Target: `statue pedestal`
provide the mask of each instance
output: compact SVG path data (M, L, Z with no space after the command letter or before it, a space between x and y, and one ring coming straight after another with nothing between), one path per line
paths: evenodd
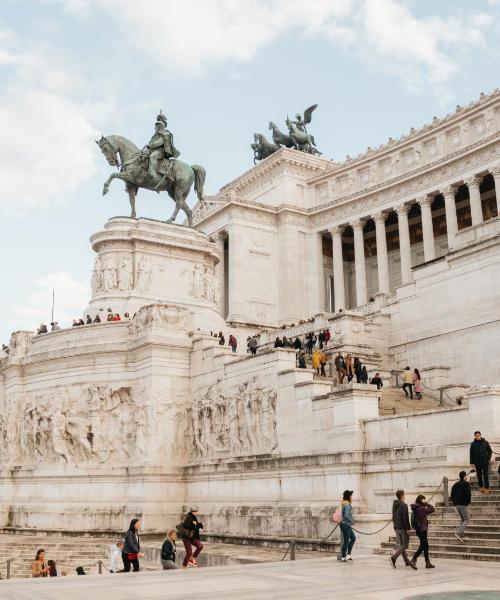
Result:
M97 255L92 276L92 299L83 316L100 314L101 319L107 319L108 308L122 316L127 311L131 316L144 306L158 303L172 305L186 309L191 313L191 329L205 331L222 329L225 323L217 309L221 289L214 269L219 260L215 243L209 241L205 235L193 229L149 219L135 219L124 217L114 217L107 222L103 230L91 235L91 244Z

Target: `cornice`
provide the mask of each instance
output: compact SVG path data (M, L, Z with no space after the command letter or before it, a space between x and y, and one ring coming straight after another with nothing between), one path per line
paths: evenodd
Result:
M380 159L404 148L407 143L416 144L438 134L454 124L458 124L465 119L473 117L477 113L491 106L500 101L500 89L497 88L488 94L481 93L479 100L471 101L466 107L458 106L455 111L440 118L434 117L432 123L426 124L417 129L413 128L406 134L397 139L389 138L388 142L381 145L374 149L369 148L366 152L359 154L355 157L348 157L344 162L336 162L333 169L336 175L341 175L353 168L359 169L374 159ZM321 182L332 172L328 172L319 175L307 183L315 184Z

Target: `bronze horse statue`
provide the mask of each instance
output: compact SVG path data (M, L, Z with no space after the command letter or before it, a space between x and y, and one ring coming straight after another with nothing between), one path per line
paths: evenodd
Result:
M198 165L190 165L178 159L171 159L171 177L164 176L158 188L157 183L148 172L146 161L142 153L136 145L125 137L117 135L112 135L95 140L110 165L119 167L121 171L113 172L104 184L103 195L108 194L110 182L115 179L124 180L131 207L131 217L136 218L135 200L139 187L159 192L165 190L175 203L175 208L171 216L166 222L171 223L176 219L178 212L182 209L187 216L189 227L193 226L192 212L187 204L186 200L194 181L194 188L201 205L205 204L203 190L206 174L205 169Z

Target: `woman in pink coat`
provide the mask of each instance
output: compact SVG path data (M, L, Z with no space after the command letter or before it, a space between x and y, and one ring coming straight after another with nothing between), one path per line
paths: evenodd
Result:
M416 367L414 370L413 378L414 386L414 390L416 397L418 400L422 399L422 394L423 388L420 374L418 369Z

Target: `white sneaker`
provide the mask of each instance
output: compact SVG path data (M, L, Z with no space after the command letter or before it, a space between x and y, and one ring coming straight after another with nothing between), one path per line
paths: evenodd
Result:
M342 562L346 562L347 560L347 558L346 557L342 557L341 560Z
M349 561L353 561L353 559L351 555L347 555L346 560Z

